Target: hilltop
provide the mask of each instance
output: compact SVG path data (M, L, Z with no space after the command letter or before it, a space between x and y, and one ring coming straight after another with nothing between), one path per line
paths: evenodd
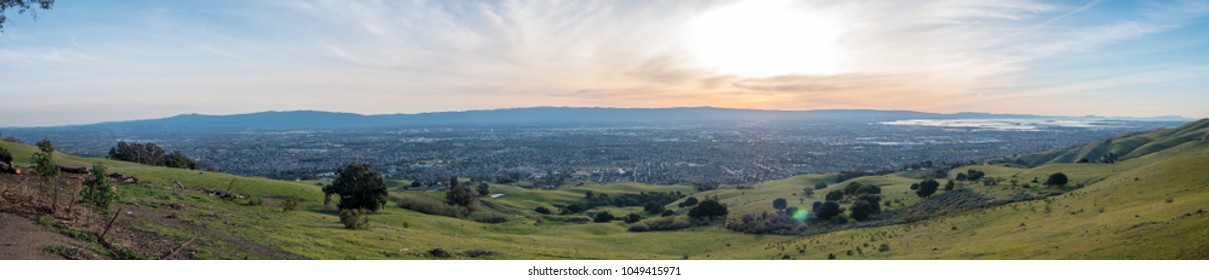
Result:
M4 216L17 214L46 228L41 234L63 234L75 240L43 249L53 256L73 258L158 257L194 238L177 258L216 259L270 259L293 258L332 259L419 259L438 258L428 251L441 247L455 258L530 259L1092 259L1209 259L1209 219L1203 214L1209 203L1209 166L1209 140L1186 136L1204 132L1205 119L1172 130L1161 130L1120 137L1150 136L1148 152L1108 163L1047 163L1032 167L981 165L957 166L938 179L943 182L974 170L986 174L983 180L962 182L952 191L940 191L929 199L916 196L910 185L930 176L930 172L909 171L837 181L837 174L809 174L749 185L727 185L713 190L684 185L610 184L572 183L548 190L523 185L488 184L496 198L481 197L482 207L465 219L420 213L399 207L404 200L440 202L443 192L407 188L407 181L389 181L391 203L370 217L370 230L346 230L339 225L336 210L323 204L322 182L273 180L220 173L149 166L62 154L56 155L56 163L67 165L107 164L112 172L139 178L139 183L121 185L119 222L129 236L117 252L95 245L96 225L15 208L16 203L5 204ZM883 223L877 220L805 235L750 234L726 229L741 216L773 212L772 200L786 197L791 207L804 207L851 183L880 186L887 213L928 213L908 221ZM672 219L646 213L641 206L602 206L588 212L609 211L616 216L639 213L644 222L686 223L683 229L641 232L629 231L633 225L620 221L592 224L584 214L559 215L557 210L582 201L588 192L616 197L649 193L679 193L685 196L661 206L672 211ZM688 198L717 199L731 209L728 221L691 225L683 219L690 208L677 206ZM11 202L36 189L28 175L0 175L0 196ZM0 146L12 151L18 166L28 166L34 147L4 141ZM1071 183L1059 186L1043 186L1038 182L1055 173L1066 173ZM950 203L964 197L981 197L983 203L967 209ZM801 192L819 183L828 184L810 197ZM287 201L299 202L294 211L283 211ZM537 206L556 210L551 214L535 213ZM229 192L237 196L229 200L213 193ZM881 221L895 219L888 214Z

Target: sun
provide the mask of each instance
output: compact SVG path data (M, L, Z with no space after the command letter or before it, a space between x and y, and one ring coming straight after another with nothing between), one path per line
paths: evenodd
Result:
M755 0L730 4L704 13L690 20L687 25L687 45L699 66L721 73L747 77L769 77L787 75L832 75L850 72L849 55L839 42L844 30L843 22L837 13L796 7L791 1L771 1Z

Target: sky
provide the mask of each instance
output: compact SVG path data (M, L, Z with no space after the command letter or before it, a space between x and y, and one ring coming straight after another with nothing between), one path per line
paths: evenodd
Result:
M1018 113L1052 115L1159 116L1209 117L1209 1L776 1L140 1L58 0L50 10L37 10L35 16L8 11L0 38L0 127L74 124L166 117L185 113L228 114L264 111L315 110L371 114L408 113L544 106L603 107L715 107L790 110L831 109L888 109L946 113L963 112Z

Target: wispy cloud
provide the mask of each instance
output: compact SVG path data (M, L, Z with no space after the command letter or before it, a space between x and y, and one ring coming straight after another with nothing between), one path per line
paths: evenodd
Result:
M1132 49L1173 50L1169 41L1142 45L1149 38L1190 28L1204 29L1209 5L1199 1L1131 3L1092 1L1071 4L1029 0L989 1L901 1L787 2L785 14L824 18L828 21L787 22L788 26L750 32L775 32L761 38L808 36L820 30L839 33L833 43L845 56L838 74L787 73L769 77L745 77L703 65L698 43L686 31L702 15L734 5L732 1L301 1L237 3L173 2L149 5L81 3L59 3L35 24L13 19L0 39L0 98L17 101L0 104L0 125L58 124L162 116L188 112L229 113L265 110L314 109L368 113L416 112L526 106L608 106L633 107L710 106L786 109L858 108L1045 113L1031 102L1104 91L1125 94L1120 88L1189 82L1191 73L1209 61L1172 59L1173 55L1196 56L1188 49L1204 45L1204 41L1182 41L1192 45L1168 52L1136 51L1126 58L1100 54L1093 62L1150 67L1151 77L1117 66L1106 72L1069 62L1071 57L1091 57L1126 43L1140 44ZM70 104L80 115L66 116L54 104ZM1175 113L1209 117L1209 111L1189 108ZM1190 103L1175 94L1166 103ZM823 22L825 26L791 26ZM1011 108L986 103L1016 104Z

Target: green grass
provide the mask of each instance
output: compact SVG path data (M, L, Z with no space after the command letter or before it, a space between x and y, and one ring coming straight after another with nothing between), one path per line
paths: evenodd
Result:
M1209 259L1209 216L1181 216L1209 206L1209 143L1192 141L1114 164L1052 164L1031 168L977 165L954 169L953 175L971 168L986 172L987 176L1029 182L1035 177L1043 182L1048 175L1059 171L1068 175L1072 184L1085 183L1083 188L1037 186L1027 190L1003 182L998 187L966 182L961 185L997 199L1024 192L1066 192L1048 199L1016 203L964 213L956 213L909 224L847 230L812 236L749 235L723 229L721 222L677 231L628 232L629 225L619 221L607 223L570 223L567 216L536 214L533 208L568 204L582 199L587 192L611 194L678 191L701 199L716 197L730 207L731 216L772 211L771 201L785 197L791 206L806 208L829 192L853 182L882 186L884 200L897 201L889 211L921 201L908 186L920 180L907 173L862 177L834 184L835 174L812 174L759 183L744 189L730 187L697 193L691 185L664 186L630 183L566 185L554 190L529 189L508 185L490 184L491 193L506 194L499 198L479 198L495 208L481 209L470 217L505 216L509 221L495 225L404 210L391 202L370 217L370 230L344 230L333 208L323 205L323 193L315 181L292 182L201 171L174 169L62 155L55 158L69 164L103 161L113 171L140 178L144 184L120 186L121 203L176 215L180 224L199 227L225 236L210 236L176 225L138 218L138 230L182 240L195 236L199 237L190 249L201 259L269 259L281 256L255 252L230 241L234 239L313 259L426 259L425 251L441 246L460 259L467 250L485 250L501 253L492 259L682 259L826 259L829 253L843 259ZM194 191L175 189L173 181L190 187L226 190L234 177L233 192L265 200L264 205L248 206L245 200L226 200ZM443 192L391 190L390 196L419 196L443 202ZM33 147L2 142L20 162L27 161ZM600 207L618 217L642 211L641 207ZM820 181L830 184L812 197L802 196L802 188L811 188ZM298 200L298 211L281 211L282 200ZM688 210L676 208L677 201L668 206L682 215Z

